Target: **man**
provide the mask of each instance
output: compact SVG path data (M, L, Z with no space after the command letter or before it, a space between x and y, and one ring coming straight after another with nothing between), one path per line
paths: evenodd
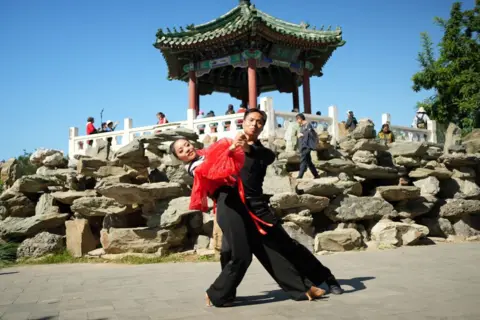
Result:
M354 116L353 111L349 110L347 112L347 120L345 124L345 128L350 132L354 130L358 124L357 120Z
M275 160L275 154L269 149L264 147L258 138L263 129L266 122L266 113L257 109L249 109L244 115L243 130L246 137L244 148L245 152L245 164L241 172L240 176L243 183L247 206L250 211L263 221L272 224L272 226L262 226L266 233L260 239L269 252L275 253L277 259L270 266L278 279L287 281L288 273L284 270L296 269L301 277L304 277L317 286L326 282L332 294L342 294L343 290L329 269L322 265L318 259L306 248L290 237L281 225L281 222L270 207L268 202L263 195L263 184L267 169ZM229 252L228 243L222 242L221 262L223 266L229 259Z
M300 171L297 179L302 179L308 167L312 173L315 179L320 177L312 161L311 155L311 151L316 149L318 141L318 137L316 132L313 128L311 124L307 121L304 114L300 113L296 115L296 120L300 127L300 131L298 135L300 148Z
M422 106L417 111L415 116L412 122L412 126L413 128L422 129L427 129L427 123L430 119L425 110ZM427 136L425 134L419 133L415 133L409 132L409 137L411 141L425 141Z

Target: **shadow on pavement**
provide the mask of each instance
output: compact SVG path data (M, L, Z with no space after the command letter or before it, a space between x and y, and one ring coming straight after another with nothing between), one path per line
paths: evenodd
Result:
M280 289L276 289L278 290L265 291L263 295L257 295L241 297L237 297L233 306L234 307L239 306L243 306L263 304L282 301L289 300L289 296L283 292L284 291Z
M344 293L352 293L358 291L364 290L367 288L364 283L366 281L376 279L375 277L355 277L357 278L345 279L337 279L341 286L349 286L353 288L354 289L346 290L344 287Z
M20 273L16 271L12 272L0 272L0 275L4 275L15 274Z

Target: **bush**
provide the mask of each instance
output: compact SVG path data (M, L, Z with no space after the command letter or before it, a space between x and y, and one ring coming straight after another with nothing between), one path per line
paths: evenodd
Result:
M5 265L7 265L15 262L17 257L17 249L19 245L15 243L10 243L6 242L8 243L0 243L0 266Z
M2 180L0 180L0 194L3 192L4 186L3 187L4 184Z

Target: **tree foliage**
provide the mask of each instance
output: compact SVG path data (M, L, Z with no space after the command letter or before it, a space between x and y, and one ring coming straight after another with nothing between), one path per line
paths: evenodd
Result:
M27 175L31 175L35 174L37 169L35 165L33 165L30 161L30 156L33 154L30 152L25 151L27 150L23 150L23 154L19 156L16 158L18 165L18 177L21 177Z
M474 9L462 11L461 3L457 2L452 5L449 19L435 18L435 22L444 30L444 35L439 44L439 57L435 59L432 41L427 33L421 33L422 45L422 50L417 57L422 69L413 76L413 90L417 92L423 90L434 90L434 94L427 99L418 103L417 107L424 107L431 118L444 123L453 122L466 132L480 125L480 0L476 0Z

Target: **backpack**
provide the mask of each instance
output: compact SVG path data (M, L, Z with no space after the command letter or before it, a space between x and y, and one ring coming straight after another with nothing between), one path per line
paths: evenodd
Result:
M307 144L308 148L312 150L316 150L319 141L317 132L310 126L308 129L308 134L307 132L308 137Z
M418 130L419 129L427 129L427 121L425 121L424 116L423 114L421 118L417 116L417 122L416 122Z

